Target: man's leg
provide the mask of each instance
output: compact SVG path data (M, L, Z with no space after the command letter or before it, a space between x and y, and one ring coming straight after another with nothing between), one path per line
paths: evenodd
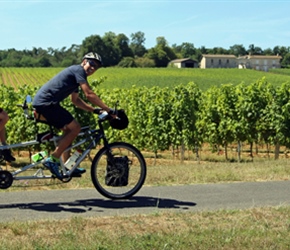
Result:
M7 113L1 108L0 109L0 143L1 141L2 145L6 145L6 131L5 126L9 119L9 117ZM11 162L16 160L12 155L10 149L5 149L0 151L6 161Z
M54 151L51 155L56 158L60 158L61 156L64 152L67 147L70 146L79 133L81 128L79 124L76 120L73 120L72 122L65 126L62 130L64 131L62 136L60 140L59 139L58 144ZM65 152L65 156L67 157L67 155Z
M80 130L80 126L78 122L74 120L72 122L65 126L62 130L64 131L63 134L58 142L58 144L55 149L50 156L51 157L48 157L44 163L43 163L45 167L49 168L52 173L59 179L62 179L62 175L60 171L59 170L59 160L57 160L61 157L65 150L73 141L77 136Z
M1 140L2 144L5 144L6 142L6 133L5 126L9 119L8 115L4 110L0 109L1 113L0 111L0 142Z

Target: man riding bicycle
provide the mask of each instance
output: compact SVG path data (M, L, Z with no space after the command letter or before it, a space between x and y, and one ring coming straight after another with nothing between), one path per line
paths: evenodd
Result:
M63 133L55 149L44 163L44 166L48 168L58 179L62 179L62 175L59 169L60 163L59 158L62 156L64 163L68 158L70 154L63 151L70 145L80 132L81 126L67 110L63 108L60 104L68 95L74 105L86 111L94 112L95 108L79 97L79 90L83 91L86 98L90 103L97 106L111 114L114 113L92 90L86 78L91 75L101 67L102 67L102 61L101 56L94 52L90 52L84 56L80 65L73 65L60 72L40 88L36 94L33 101L33 106L37 113L41 114L46 119L47 123L63 131ZM85 172L85 169L77 168L74 173L81 174Z

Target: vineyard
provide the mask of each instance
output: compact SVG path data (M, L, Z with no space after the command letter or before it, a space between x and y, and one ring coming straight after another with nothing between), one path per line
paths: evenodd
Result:
M0 84L3 85L11 86L16 89L17 89L21 86L29 85L32 86L40 86L47 81L62 69L58 68L0 68Z
M249 70L239 70L157 69L133 69L105 68L98 71L94 76L101 85L96 87L91 76L92 86L105 102L112 106L119 99L120 107L126 110L130 120L128 129L121 131L114 131L107 127L107 135L112 140L123 140L133 144L141 149L153 152L156 158L158 153L167 150L180 151L182 159L186 150L192 151L198 156L200 150L206 145L210 145L212 150L219 152L221 148L225 153L225 158L228 159L227 151L230 146L235 145L240 160L240 153L243 145L249 145L249 153L253 155L254 145L266 145L276 149L279 155L282 145L286 151L290 144L290 74L284 74L260 72ZM7 126L8 143L17 143L34 139L35 128L32 121L25 120L21 109L15 105L22 103L27 93L33 97L37 88L62 69L14 69L2 68L0 70L2 87L0 93L2 102L1 106L10 114L10 120ZM93 114L84 112L74 108L67 99L64 104L75 116L81 124L95 126L96 122ZM45 130L44 124L39 128ZM39 150L42 148L32 148L32 150Z
M101 68L88 80L92 81L95 79L105 79L104 83L99 87L104 89L125 88L127 89L133 86L150 88L157 86L161 88L167 87L172 88L179 84L183 85L193 81L202 91L206 90L212 86L220 86L223 84L231 84L236 85L242 83L250 84L266 76L267 81L275 86L279 86L285 82L290 82L290 70L282 69L277 69L270 72L266 72L250 70L230 69L187 69L165 68ZM11 86L16 89L20 86L28 85L31 86L40 86L50 79L57 73L63 69L61 68L0 68L0 84L2 85Z

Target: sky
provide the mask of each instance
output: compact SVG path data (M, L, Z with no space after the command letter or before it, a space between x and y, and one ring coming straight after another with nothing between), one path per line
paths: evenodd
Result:
M21 0L17 1L11 0L0 0L0 50L6 50L12 48L19 50L38 48L46 49L50 47L54 49L69 48L72 44L81 45L84 39L92 35L104 36L105 32L113 32L117 35L123 33L130 39L132 33L143 32L145 37L145 48L151 48L155 46L157 37L164 37L169 45L180 45L185 42L193 44L196 49L203 46L207 48L220 47L227 49L234 45L243 45L247 50L252 44L263 49L272 48L276 46L290 46L290 0L222 0L129 0L125 1L119 0Z

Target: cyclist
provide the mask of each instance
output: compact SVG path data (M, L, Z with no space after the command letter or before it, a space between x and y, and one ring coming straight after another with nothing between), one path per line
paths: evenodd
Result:
M68 158L69 154L63 154L65 149L70 145L80 132L81 126L67 110L63 108L60 104L68 95L74 105L86 111L93 112L95 109L92 105L96 105L110 114L114 111L108 107L92 90L86 78L91 75L101 67L102 67L102 60L100 55L91 51L83 57L81 64L77 65L73 65L60 72L40 88L36 94L33 101L33 106L37 112L46 118L47 123L63 131L63 133L55 149L47 159L44 164L58 179L63 179L59 169L60 162L59 159L62 156L64 163ZM92 106L79 97L79 93L80 89L83 93ZM85 172L85 169L81 168L77 168L73 174L81 174Z
M2 145L6 145L6 131L5 126L9 119L9 117L7 113L1 108L0 109L0 143L1 141ZM11 151L10 149L3 149L5 150L1 150L0 153L8 163L9 162L15 161L15 158L12 156Z

